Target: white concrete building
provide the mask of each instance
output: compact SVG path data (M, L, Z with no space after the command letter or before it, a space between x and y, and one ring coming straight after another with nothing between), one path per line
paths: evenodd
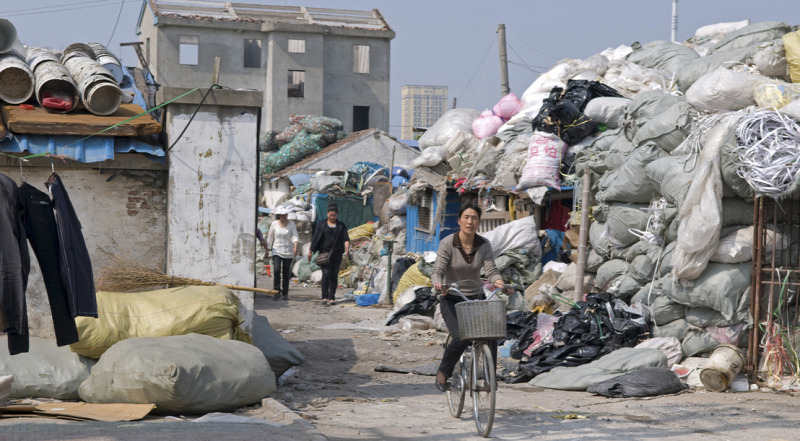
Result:
M143 56L155 78L162 86L191 88L211 86L216 57L220 59L218 84L229 88L262 91L264 98L261 117L261 130L281 130L288 125L290 114L322 115L339 119L348 133L374 127L389 132L389 115L390 42L396 35L378 10L362 11L284 6L257 5L217 1L177 0L147 0L143 4L137 29L143 48Z

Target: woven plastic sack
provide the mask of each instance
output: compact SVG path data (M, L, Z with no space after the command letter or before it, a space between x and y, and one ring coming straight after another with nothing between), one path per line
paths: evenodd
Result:
M275 140L275 137L280 133L274 130L270 130L262 133L259 140L259 152L269 152L273 151L278 150L280 146L279 146Z
M90 376L79 388L80 399L90 403L155 403L155 413L167 413L196 414L219 411L229 411L258 402L276 390L276 379L263 353L253 345L241 342L221 340L198 333L178 336L133 338L114 344L94 367Z
M732 319L735 315L742 295L750 285L752 270L752 264L748 262L736 264L709 263L704 272L694 282L693 286L685 286L680 283L674 283L672 290L667 294L676 302L692 307L700 307L709 308L719 312L728 320Z
M530 139L526 163L516 189L521 190L537 186L548 186L560 190L560 185L559 174L561 161L566 145L557 135L543 132L535 131Z
M685 318L681 318L663 325L654 326L652 331L654 337L674 337L682 341L690 327Z
M741 296L738 307L734 315L731 319L727 319L720 313L710 308L694 307L686 309L685 318L689 324L697 327L704 328L711 326L723 327L727 327L742 323L752 323L749 309L750 307L750 288L749 286Z
M746 63L752 60L752 57L759 51L758 45L754 45L740 49L723 51L701 57L695 60L678 73L678 83L682 91L687 91L699 78L721 66L728 66L734 63Z
M697 116L697 112L692 105L684 101L680 101L675 103L660 114L654 116L639 128L632 140L633 145L638 146L650 141L654 142L667 153L671 152L681 144L691 132L693 120Z
M357 239L364 238L368 239L372 237L375 233L375 223L366 223L356 227L348 230L348 236L350 241L353 241Z
M784 35L783 35L782 39L788 65L790 79L794 83L800 83L800 31L795 31Z
M590 100L587 104L584 110L584 114L591 119L604 124L610 128L615 128L619 127L620 122L624 114L626 106L630 103L631 99L622 97L598 97Z
M627 56L627 60L651 69L657 69L672 73L678 72L690 63L699 57L699 54L694 50L684 45L668 41L652 41L645 44Z
M768 42L781 37L788 33L793 29L787 24L782 22L772 21L766 21L751 24L747 26L728 33L718 44L711 49L710 53L713 54L722 51L734 50L757 45L764 42Z
M611 241L619 247L626 247L639 241L639 237L630 230L646 231L647 226L650 215L647 211L648 206L631 204L614 204L610 207L606 222L606 231L609 236Z
M649 203L658 193L656 186L646 175L646 166L661 157L666 156L665 152L654 143L647 143L635 150L615 173L615 178L611 181L606 189L598 193L596 197L598 201L613 201L633 203Z
M29 343L29 352L22 353L11 356L6 350L0 351L0 371L5 375L13 375L14 379L11 385L9 398L28 398L32 397L49 398L64 400L78 400L78 388L89 375L95 360L75 354L66 347L58 347L55 340L48 340L31 337ZM6 344L6 337L2 337L0 342L5 348Z
M538 77L534 81L523 94L522 99L523 103L529 103L528 98L532 95L542 93L549 93L553 87L564 87L567 81L571 76L572 73L581 62L575 59L566 59L557 63L548 71Z
M509 93L502 98L492 109L493 113L507 121L508 120L519 112L523 107L522 101L513 93Z
M301 352L290 342L284 339L281 333L272 328L267 318L255 312L253 318L253 345L260 349L266 358L275 377L279 377L291 367L300 365L304 363L305 359Z
M397 303L399 295L401 294L410 288L416 286L431 287L432 285L430 278L421 273L419 269L419 261L410 267L402 276L399 281L396 289L392 295L393 303Z
M294 114L290 114L290 119L289 117L290 125L300 124L303 124L308 120L315 117L312 115Z
M686 100L685 98L668 94L660 90L644 92L636 95L633 100L629 102L620 124L624 131L625 135L629 140L633 140L639 128L656 116L662 113L677 102Z
M753 57L753 62L761 74L766 76L776 78L785 81L790 81L789 67L784 46L783 39L779 38L768 44L762 45Z
M239 327L244 321L238 310L239 300L228 288L217 286L185 286L181 287L145 292L129 293L97 292L98 318L76 317L76 323L78 330L80 341L69 346L73 352L92 358L98 358L109 348L117 342L130 338L180 335L192 333L202 334L221 339L251 342L250 336Z
M459 132L467 137L474 139L472 132L472 122L481 114L477 110L462 108L458 108L449 110L441 117L419 138L418 143L420 150L424 150L431 146L443 146L453 137Z
M310 134L301 129L294 137L290 143L284 145L280 150L269 157L266 164L265 169L268 173L273 173L298 162L304 158L315 153L319 152L326 143L323 135L317 134Z
M732 111L739 110L756 103L754 93L754 87L768 78L749 72L738 72L720 67L698 79L686 92L686 101L701 112L715 112L725 110Z
M502 126L504 122L502 118L496 115L490 110L486 109L472 123L472 133L479 139L483 139L494 135L500 126Z

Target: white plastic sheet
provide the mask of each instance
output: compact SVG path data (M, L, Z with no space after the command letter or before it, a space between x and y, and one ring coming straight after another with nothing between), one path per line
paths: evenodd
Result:
M492 246L493 254L495 258L502 254L507 250L523 248L529 251L530 254L536 256L537 260L541 258L541 246L538 236L538 231L535 219L532 215L502 225L486 233L481 234Z

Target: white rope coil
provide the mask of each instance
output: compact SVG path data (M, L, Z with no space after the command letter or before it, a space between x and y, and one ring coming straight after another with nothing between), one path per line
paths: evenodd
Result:
M800 123L776 111L760 111L742 116L736 131L738 142L735 160L737 174L747 182L758 194L780 199L792 187L800 173Z

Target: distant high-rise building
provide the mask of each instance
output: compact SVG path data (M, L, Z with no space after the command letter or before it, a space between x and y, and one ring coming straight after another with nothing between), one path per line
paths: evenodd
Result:
M417 134L413 130L417 128L427 128L434 124L447 110L448 92L448 86L407 85L402 87L401 97L402 101L402 119L401 138L408 140L416 139Z

